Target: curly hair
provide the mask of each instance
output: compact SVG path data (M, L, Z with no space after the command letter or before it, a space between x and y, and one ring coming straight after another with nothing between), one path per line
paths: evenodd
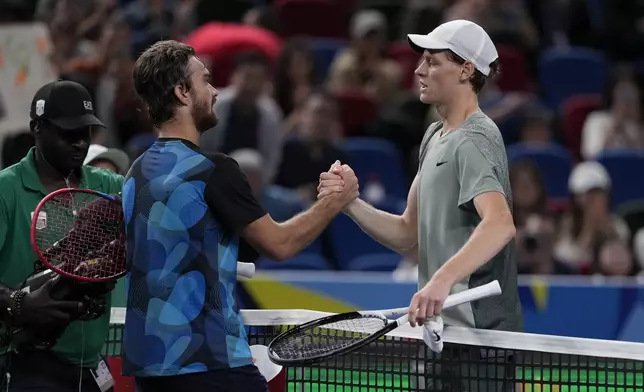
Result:
M135 63L133 71L133 79L136 92L146 106L153 125L157 128L174 117L175 111L181 104L174 92L174 88L179 85L190 91L192 85L188 69L190 58L196 55L192 47L173 40L158 41L142 53Z

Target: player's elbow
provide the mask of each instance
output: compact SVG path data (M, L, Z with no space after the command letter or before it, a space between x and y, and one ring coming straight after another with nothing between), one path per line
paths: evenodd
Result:
M281 262L292 256L292 255L287 246L287 244L282 242L283 243L277 243L269 244L264 248L264 252L265 256L275 261Z
M516 228L514 224L513 218L510 212L502 213L495 217L496 225L496 230L502 237L504 243L508 243L515 237L516 233Z
M418 239L417 228L416 223L411 221L407 219L406 220L404 216L400 218L400 225L395 232L397 235L396 241L397 245L395 250L400 254L405 255L417 249L418 243Z
M292 255L292 251L289 246L290 242L288 233L279 226L269 215L265 216L248 225L242 233L247 240L254 246L256 250L264 256L272 260L279 261L283 261Z

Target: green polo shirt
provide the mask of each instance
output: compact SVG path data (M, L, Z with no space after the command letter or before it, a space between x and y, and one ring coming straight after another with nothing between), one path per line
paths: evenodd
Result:
M0 283L17 288L34 272L34 263L37 259L30 244L30 230L32 213L41 199L49 193L41 183L37 174L34 156L34 148L19 163L0 171ZM52 351L67 362L94 368L99 360L100 353L108 333L110 313L106 312L101 318L92 321L71 323ZM108 171L88 166L83 166L80 187L99 191L109 194L121 193L123 177Z

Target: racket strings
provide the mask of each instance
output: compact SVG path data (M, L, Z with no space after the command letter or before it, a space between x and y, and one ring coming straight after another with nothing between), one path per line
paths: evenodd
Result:
M97 279L107 278L120 274L125 268L125 242L123 229L124 219L120 203L102 197L86 193L72 195L65 193L46 202L40 209L35 239L38 247L50 264L63 271L74 275Z
M313 358L340 351L353 345L378 332L387 325L387 319L370 315L335 322L297 331L290 334L283 339L272 343L271 349L276 356L285 360L301 360Z

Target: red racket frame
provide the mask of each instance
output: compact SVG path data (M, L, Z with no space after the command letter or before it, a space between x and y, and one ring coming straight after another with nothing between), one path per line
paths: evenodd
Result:
M44 257L43 253L37 243L37 223L40 212L45 204L49 201L63 194L84 193L96 196L115 202L119 203L119 198L101 192L88 189L72 188L62 188L51 193L44 197L38 204L33 213L30 231L30 240L32 248L37 257L49 268L59 274L76 280L88 282L105 282L111 280L117 279L123 276L128 272L124 269L121 273L109 277L99 278L86 277L72 274L59 268L52 264Z

